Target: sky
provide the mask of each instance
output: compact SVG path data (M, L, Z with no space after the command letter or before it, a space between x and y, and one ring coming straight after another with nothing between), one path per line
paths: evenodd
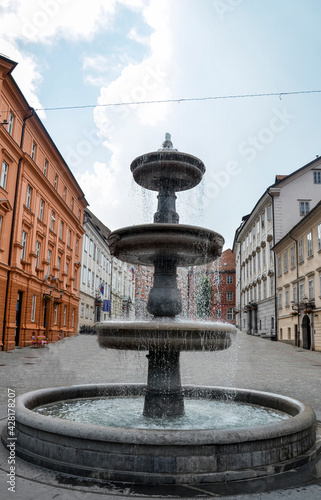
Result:
M203 226L219 233L225 238L225 249L232 247L235 232L243 216L249 213L268 186L274 183L276 175L287 175L321 155L321 92L286 95L292 92L321 90L321 2L317 0L63 0L0 0L0 53L19 63L12 74L30 105L34 107L84 192L91 211L112 230L128 225L152 222L157 203L156 194L135 185L129 167L135 156L160 149L166 132L171 134L174 148L201 158L207 170L201 183L191 191L177 194L177 208L181 223ZM228 98L235 95L276 94L272 96Z

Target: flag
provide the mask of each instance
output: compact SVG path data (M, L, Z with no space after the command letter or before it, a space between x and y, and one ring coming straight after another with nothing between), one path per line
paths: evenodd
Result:
M106 312L110 312L111 310L111 300L103 300L103 311Z
M104 283L101 283L99 290L100 290L101 294L104 294Z
M132 280L134 280L134 276L135 272L133 266L132 268L131 266L130 271L132 274Z

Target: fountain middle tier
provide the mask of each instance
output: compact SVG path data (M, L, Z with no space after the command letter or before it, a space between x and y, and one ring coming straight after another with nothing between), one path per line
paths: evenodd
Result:
M152 223L121 228L111 233L108 239L111 253L120 260L138 265L153 265L158 258L168 256L179 267L185 267L193 265L202 265L214 261L221 255L224 239L221 235L211 230L200 227L182 224L158 223Z
M104 322L94 325L99 332L98 340L101 347L125 350L146 350L150 351L167 350L182 351L197 350L216 351L226 349L230 347L232 340L235 336L237 331L233 325L220 323L186 321L165 319L163 320L139 321L112 321Z

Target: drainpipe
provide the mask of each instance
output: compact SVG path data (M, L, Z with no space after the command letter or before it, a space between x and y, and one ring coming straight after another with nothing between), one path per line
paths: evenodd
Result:
M275 252L273 252L274 254L273 260L274 260L275 279L274 280L274 300L275 326L274 324L275 330L275 335L274 339L271 335L271 339L278 341L278 319L277 298L277 282L276 263L276 259ZM273 228L273 245L275 245L275 217L274 202L274 198L268 190L267 193L271 198L272 202L272 206Z
M298 333L297 340L297 344L299 348L300 346L300 318L301 320L300 315L299 296L299 274L298 255L298 241L289 234L289 237L293 240L295 241L296 247L296 261L297 277L296 281L297 289L297 295L296 300L297 298L298 314L298 330L297 335Z
M2 352L4 348L6 326L6 321L7 311L9 299L9 284L10 280L12 255L13 245L13 241L15 225L15 219L17 207L18 197L18 191L20 179L20 173L21 169L22 157L18 161L17 176L16 181L14 203L12 221L10 239L9 250L8 265L7 278L5 299L4 310L3 328L2 337ZM22 128L20 144L20 148L23 153L23 144L25 129L26 121L34 115L34 109L30 107L31 114L24 118Z

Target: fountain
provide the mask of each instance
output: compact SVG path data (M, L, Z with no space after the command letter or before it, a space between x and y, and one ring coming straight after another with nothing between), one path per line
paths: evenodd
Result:
M146 309L154 318L149 321L111 321L97 324L99 346L111 349L148 351L148 384L104 384L64 387L34 391L19 397L17 401L16 436L16 453L25 460L58 471L96 480L109 480L152 485L221 482L265 476L293 468L313 460L317 453L315 425L316 419L312 409L293 399L257 391L211 387L182 386L180 374L180 351L202 350L217 351L229 348L236 333L235 327L228 324L184 321L177 318L182 308L180 293L176 279L177 267L203 264L213 261L221 254L224 241L221 235L207 229L180 224L175 205L177 192L193 188L200 182L205 171L204 164L196 157L180 152L173 148L170 135L166 133L164 145L160 150L140 156L131 163L131 170L135 181L144 188L158 192L158 204L153 223L122 228L111 233L109 238L111 253L118 259L136 264L154 266L154 281ZM184 418L187 401L226 403L231 398L236 405L248 405L254 409L279 412L285 417L268 424L216 429L206 421L202 428L195 422L191 428L176 428L174 424ZM95 404L103 399L105 404L117 404L124 400L131 410L130 402L143 397L144 429L133 425L74 422L44 415L44 407L59 404ZM7 436L3 432L2 441L7 444ZM156 428L152 425L156 422L162 423Z

